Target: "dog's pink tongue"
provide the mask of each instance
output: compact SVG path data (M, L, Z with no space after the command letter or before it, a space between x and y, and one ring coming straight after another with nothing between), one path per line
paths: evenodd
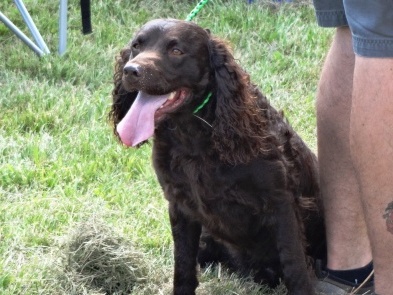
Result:
M125 116L119 123L116 129L123 143L128 146L134 146L150 138L154 133L154 115L157 109L165 103L169 96L169 94L160 96L150 95L140 91L139 92L135 100L130 109Z

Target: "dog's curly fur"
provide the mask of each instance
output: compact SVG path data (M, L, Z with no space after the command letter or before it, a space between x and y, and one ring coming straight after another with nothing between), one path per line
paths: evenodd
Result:
M143 26L131 42L117 57L114 76L113 103L110 116L115 128L128 111L139 91L160 95L185 89L187 96L179 106L166 112L155 124L153 151L153 162L158 179L169 202L169 212L173 235L175 256L174 294L193 295L198 284L196 273L197 256L201 264L217 261L226 262L229 267L246 275L252 274L256 280L275 286L282 278L290 294L314 294L309 260L324 253L324 226L319 199L318 179L316 158L286 121L281 113L274 109L235 60L228 44L193 23L176 20L154 20ZM130 63L138 65L139 75L131 75L122 69ZM194 115L195 110L211 91L211 99Z

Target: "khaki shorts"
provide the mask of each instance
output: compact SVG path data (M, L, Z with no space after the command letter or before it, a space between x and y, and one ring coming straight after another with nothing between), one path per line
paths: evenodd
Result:
M334 27L349 26L352 33L354 52L359 55L369 57L393 57L393 0L313 0L318 24L322 27Z

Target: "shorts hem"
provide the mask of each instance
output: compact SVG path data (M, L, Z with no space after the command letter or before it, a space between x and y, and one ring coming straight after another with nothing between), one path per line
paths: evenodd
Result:
M318 10L320 11L316 11L316 15L317 21L319 26L324 27L335 27L348 26L348 22L344 11L340 10L336 10L336 11L332 10L326 11Z
M393 57L393 39L365 39L358 36L352 36L353 40L353 46L355 54L366 57L384 57L388 58Z

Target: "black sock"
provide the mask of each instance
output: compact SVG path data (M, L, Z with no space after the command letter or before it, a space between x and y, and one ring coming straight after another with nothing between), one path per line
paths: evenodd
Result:
M328 268L326 268L329 274L330 275L339 279L356 285L360 284L369 276L373 269L373 264L371 261L370 263L363 267L354 269L346 270L332 270ZM373 281L373 275L369 281Z

